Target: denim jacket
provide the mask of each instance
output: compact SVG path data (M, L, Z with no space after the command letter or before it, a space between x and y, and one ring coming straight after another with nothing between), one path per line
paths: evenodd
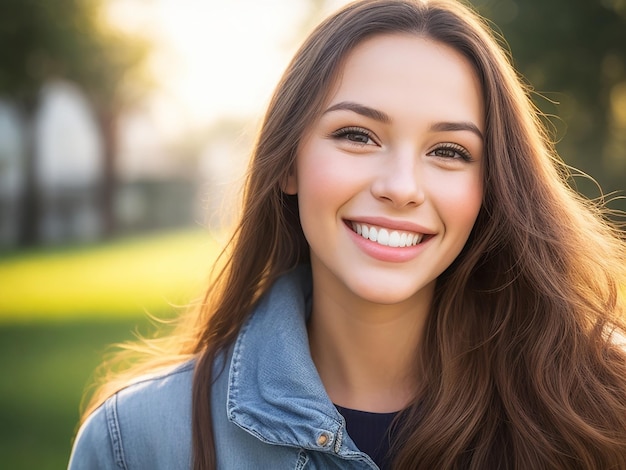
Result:
M347 434L344 420L327 395L310 355L306 325L311 288L310 269L303 267L280 278L259 304L242 328L234 345L214 366L217 377L212 388L211 402L218 470L296 469L378 469L373 461L359 450ZM191 468L191 396L194 362L192 361L161 375L140 381L116 393L94 412L78 431L68 469L137 469L164 470L187 469Z

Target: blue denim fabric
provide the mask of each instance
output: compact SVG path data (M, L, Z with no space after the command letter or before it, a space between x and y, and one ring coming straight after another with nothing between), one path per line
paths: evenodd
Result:
M378 469L372 460L357 448L345 431L345 422L328 397L310 355L306 325L311 286L309 267L303 267L280 278L260 303L241 330L235 343L226 356L215 365L215 372L222 371L221 363L224 359L226 366L213 385L211 401L218 467L225 470L268 469ZM191 393L194 363L190 362L159 376L146 379L122 390L110 398L88 418L78 433L68 468L72 470L83 469L139 469L162 470L189 469L191 465Z

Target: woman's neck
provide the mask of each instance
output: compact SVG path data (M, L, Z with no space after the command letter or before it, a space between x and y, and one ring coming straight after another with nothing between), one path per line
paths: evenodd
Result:
M312 313L308 325L311 354L327 392L334 403L343 407L373 412L394 412L406 407L413 398L419 379L416 375L416 354L431 304L434 287L434 283L406 303L393 305L377 305L356 299L346 300L319 289L314 289Z

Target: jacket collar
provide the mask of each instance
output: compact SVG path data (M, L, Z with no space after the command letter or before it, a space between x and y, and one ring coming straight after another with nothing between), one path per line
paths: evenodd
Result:
M278 279L268 293L262 299L242 328L235 343L230 364L227 406L229 420L266 442L276 444L336 453L348 458L363 456L345 433L345 423L326 393L310 354L306 324L306 320L309 313L312 285L310 267L302 266Z

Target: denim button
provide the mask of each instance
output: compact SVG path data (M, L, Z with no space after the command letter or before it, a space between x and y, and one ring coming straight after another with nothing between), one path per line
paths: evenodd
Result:
M317 444L322 447L326 446L330 441L330 437L328 433L323 433L318 437L317 442Z

